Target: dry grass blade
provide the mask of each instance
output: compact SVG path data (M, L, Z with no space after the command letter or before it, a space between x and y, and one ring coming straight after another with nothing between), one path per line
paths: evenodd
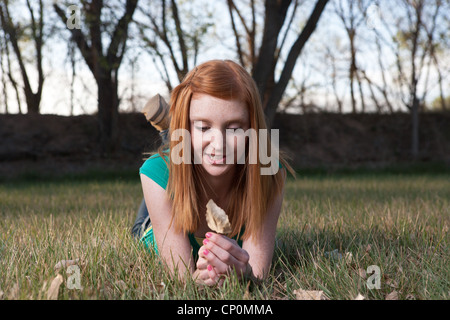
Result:
M394 290L395 291L393 291L390 293L386 295L385 300L398 300L398 292Z

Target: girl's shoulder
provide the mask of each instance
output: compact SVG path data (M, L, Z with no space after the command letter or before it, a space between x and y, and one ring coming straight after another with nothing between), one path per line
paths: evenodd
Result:
M147 159L140 168L139 173L143 174L154 181L164 189L166 189L168 181L169 175L169 169L167 165L166 161L169 162L169 157L164 155L165 161L158 152Z

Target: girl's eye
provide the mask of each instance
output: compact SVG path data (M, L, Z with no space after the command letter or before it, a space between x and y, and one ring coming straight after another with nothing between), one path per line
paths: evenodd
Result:
M210 129L208 128L210 127L197 127L197 129L203 131L201 132L205 132Z
M243 128L237 127L235 128L227 128L227 130L232 130L234 133L237 129L238 130Z

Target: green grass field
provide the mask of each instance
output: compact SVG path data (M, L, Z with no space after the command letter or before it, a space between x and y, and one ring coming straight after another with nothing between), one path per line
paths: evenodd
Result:
M288 180L277 236L277 245L270 277L262 283L239 282L230 277L221 288L208 288L197 286L193 282L181 283L170 278L158 260L146 252L130 235L129 231L142 196L138 178L112 179L58 179L45 182L29 180L6 182L0 185L0 299L47 299L50 285L57 274L61 274L63 281L59 289L58 299L296 299L295 290L321 290L328 299L354 299L359 293L367 299L450 299L450 256L448 230L450 225L450 174L384 174L299 175L297 180ZM75 269L54 269L58 261L79 259ZM379 268L379 288L370 269L371 265ZM80 280L76 286L75 275Z

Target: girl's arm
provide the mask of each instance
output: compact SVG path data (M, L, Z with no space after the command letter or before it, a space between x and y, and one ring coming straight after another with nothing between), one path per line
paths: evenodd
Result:
M247 276L259 279L265 279L269 272L273 256L275 243L276 229L280 214L284 191L281 194L277 196L273 204L268 210L266 219L259 237L252 237L244 241L242 249L248 252L249 256L249 261L250 269L253 272Z
M191 246L188 237L181 233L176 232L171 224L172 214L172 206L165 190L155 182L141 173L141 181L145 200L150 217L156 242L158 247L159 254L166 263L173 274L176 269L180 278L182 278L194 272L195 268L191 253Z

